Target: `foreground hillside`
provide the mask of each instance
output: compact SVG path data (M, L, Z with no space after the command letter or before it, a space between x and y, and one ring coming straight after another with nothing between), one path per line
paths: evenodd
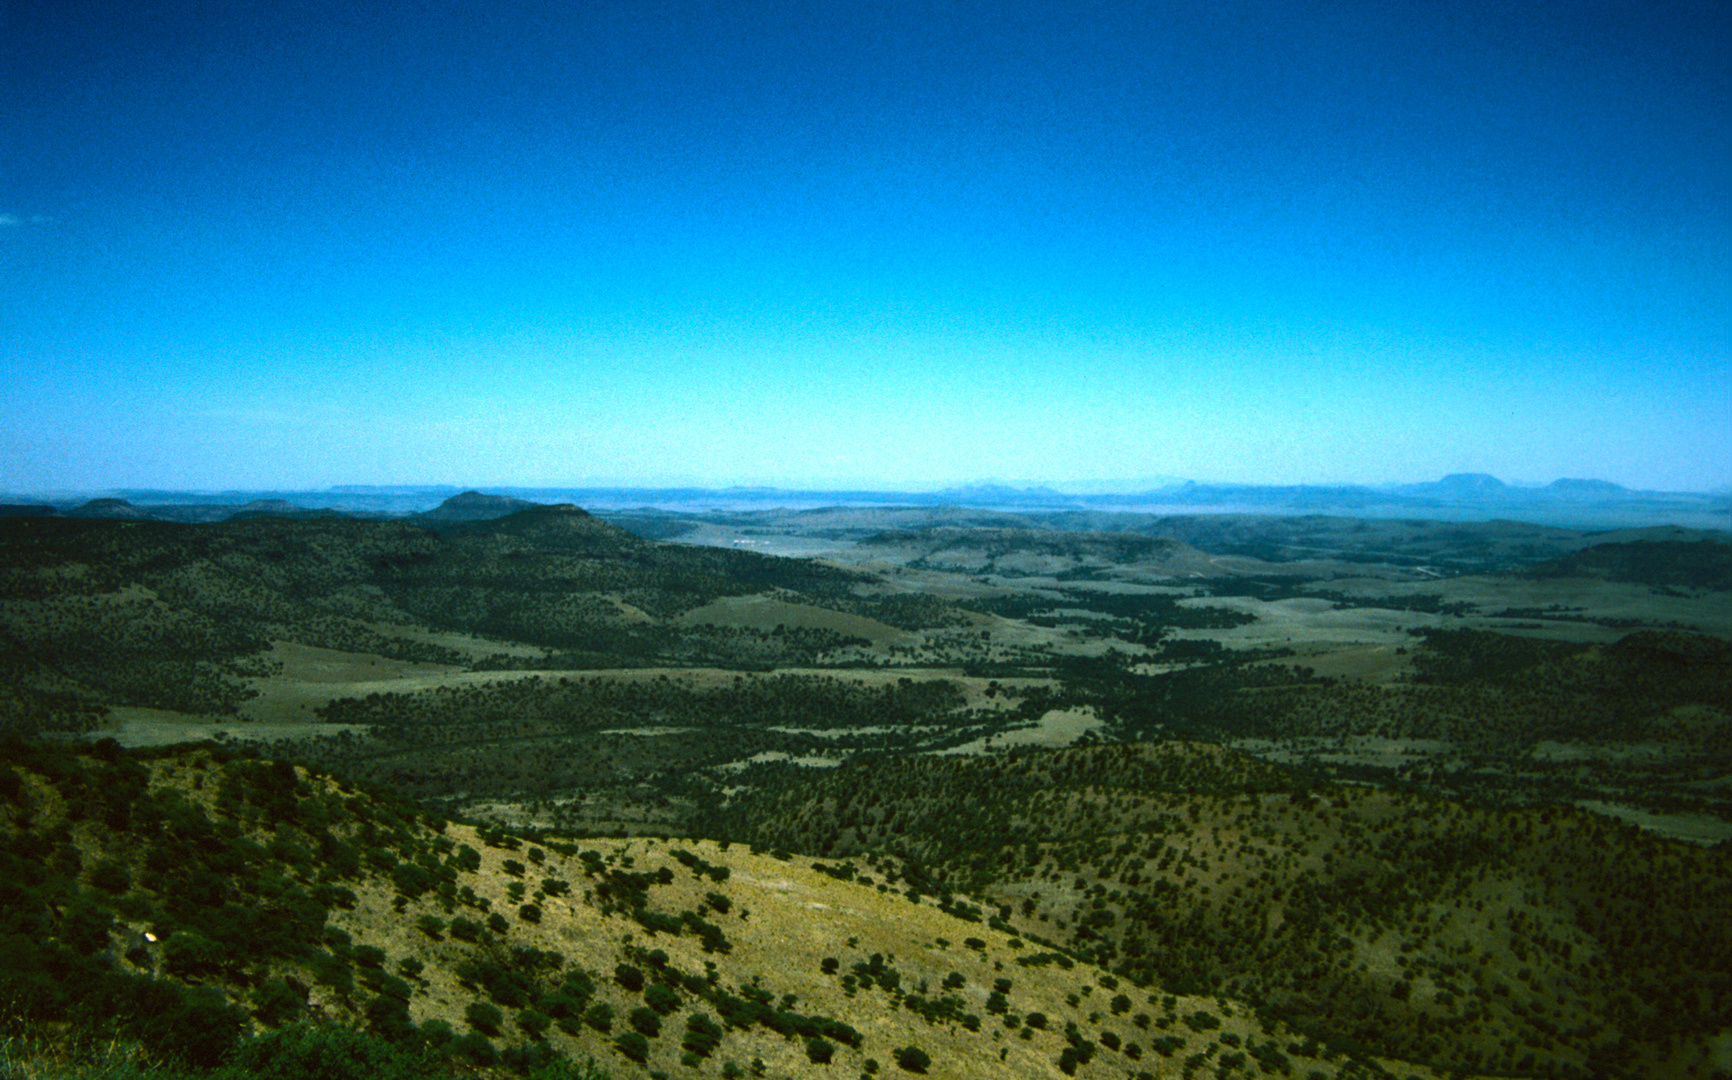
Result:
M11 1036L136 1040L148 1053L206 1067L252 1052L260 1033L323 1024L353 1026L441 1071L546 1069L555 1060L594 1060L613 1076L718 1076L1147 1077L1270 1073L1314 1077L1386 1075L1384 1064L1343 1055L1233 1001L1139 985L979 921L965 900L895 890L871 877L711 842L530 840L455 824L303 768L192 749L135 758L106 742L81 753L10 746L0 780L1 989Z
M970 893L1000 913L993 926L1054 941L1131 982L1239 998L1339 1043L1448 1069L1522 1075L1702 1075L1732 1067L1732 851L1663 840L1572 807L1497 810L1402 792L1325 784L1211 746L1167 744L1105 746L987 758L917 757L853 765L744 796L731 806L723 830L765 844L856 859L894 881Z

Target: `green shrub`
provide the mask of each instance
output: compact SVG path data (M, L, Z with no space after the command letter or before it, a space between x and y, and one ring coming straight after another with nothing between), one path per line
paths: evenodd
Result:
M165 970L170 974L190 978L221 974L233 959L229 952L216 943L196 933L180 932L171 936L163 945Z
M450 1048L453 1054L466 1059L478 1067L490 1067L498 1063L498 1053L487 1037L472 1031L452 1041Z
M806 1041L805 1050L809 1060L816 1064L829 1064L832 1060L834 1053L835 1045L820 1037L812 1037Z
M722 1031L719 1025L707 1015L701 1012L692 1014L688 1019L686 1034L682 1042L683 1049L705 1058L719 1046L722 1038Z
M473 943L479 939L483 928L479 923L462 916L452 918L449 927L450 936L456 939Z
M106 860L97 865L90 873L90 884L96 888L114 895L119 895L128 891L131 886L130 874L124 866L111 860Z
M924 1073L931 1064L930 1056L917 1047L909 1046L893 1050L893 1057L900 1068L912 1073Z
M223 1063L234 1051L247 1021L245 1015L215 990L201 988L180 994L178 1004L146 1016L135 1027L147 1048L159 1056L177 1060L196 1067L214 1067Z
M423 1074L413 1056L376 1036L340 1026L294 1024L241 1043L234 1056L233 1069L237 1075L260 1080L414 1080Z
M382 968L386 959L385 953L378 946L357 946L351 954L354 962L358 965L365 968Z
M598 1032L605 1033L611 1030L613 1019L613 1010L611 1006L605 1003L597 1003L589 1008L584 1015L584 1023Z
M416 1034L408 1012L406 998L399 998L382 993L369 1000L363 1010L369 1031L391 1042L407 1042Z
M517 1014L516 1020L519 1028L533 1040L539 1041L543 1038L551 1024L551 1019L546 1015L534 1009L525 1009Z
M489 1002L477 1001L469 1004L465 1011L465 1018L470 1026L488 1036L498 1035L499 1026L503 1023L504 1015L498 1007Z
M630 1031L620 1034L614 1041L615 1045L624 1056L639 1063L646 1061L649 1051L649 1046L646 1038L638 1032Z
M661 1025L661 1016L655 1010L640 1006L632 1010L628 1017L628 1021L631 1027L646 1037L653 1038L659 1036Z
M436 1049L442 1048L451 1043L454 1037L454 1032L451 1026L447 1021L440 1019L429 1019L421 1024L419 1031L423 1042L429 1047Z
M347 963L338 957L322 952L307 957L305 962L317 981L331 988L341 995L346 996L352 991L354 982L352 973Z
M61 918L60 935L62 941L80 955L89 956L109 946L113 919L109 912L81 897L65 908Z
M265 981L255 993L256 1005L252 1013L263 1023L271 1027L279 1027L300 1014L304 1005L302 999L280 978L272 978Z

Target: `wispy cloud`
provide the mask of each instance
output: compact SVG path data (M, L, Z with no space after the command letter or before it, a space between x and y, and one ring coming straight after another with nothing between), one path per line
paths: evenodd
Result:
M0 213L0 227L16 227L28 225L39 225L49 223L52 219L44 215L31 215L26 217L5 213Z

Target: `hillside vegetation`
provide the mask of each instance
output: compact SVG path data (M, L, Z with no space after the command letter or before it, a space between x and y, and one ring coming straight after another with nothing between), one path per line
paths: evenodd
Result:
M1412 794L1328 785L1212 747L1167 745L1095 747L994 758L909 758L852 765L750 794L729 809L725 830L764 843L888 866L889 880L979 897L993 926L1052 941L1134 983L1240 998L1333 1042L1451 1069L1522 1075L1705 1075L1732 1020L1731 850L1669 842L1575 809L1494 810Z
M713 842L564 842L459 826L325 773L198 748L134 757L105 742L80 752L7 746L0 781L1 992L7 1034L89 1046L115 1037L138 1042L145 1054L199 1068L286 1055L332 1023L354 1028L431 1072L538 1071L592 1058L614 1076L760 1076L1105 1077L1253 1073L1315 1077L1388 1075L1383 1064L1342 1054L1229 1000L1134 985L1092 965L977 922L965 901L905 894L870 876Z
M110 704L144 706L193 713L232 713L251 693L246 679L270 672L266 650L273 639L400 660L468 666L465 654L389 628L406 625L471 634L503 644L493 667L532 664L515 645L537 646L543 657L532 665L555 669L709 663L758 669L780 663L808 663L856 639L814 627L790 633L722 626L673 626L671 619L720 597L784 591L808 604L906 627L966 623L968 616L931 597L861 594L870 576L809 561L778 559L746 552L654 544L569 507L542 507L495 520L454 524L441 531L406 522L271 518L202 525L42 518L0 520L0 675L7 691L0 703L0 725L79 729Z
M1090 534L1083 518L862 508L752 518L764 536L729 536L724 514L693 521L702 546L653 543L570 507L522 507L479 496L417 521L249 517L211 525L43 517L0 519L0 734L0 898L0 1076L101 1045L240 1075L332 1076L308 1055L361 1054L369 1078L495 1072L544 1076L1153 1077L1708 1077L1732 1072L1732 624L1718 583L1727 546L1670 533L1636 543L1518 525L1160 519ZM732 547L767 539L779 519L802 546L826 530L847 540L834 559L773 558ZM1202 549L1267 544L1270 560Z

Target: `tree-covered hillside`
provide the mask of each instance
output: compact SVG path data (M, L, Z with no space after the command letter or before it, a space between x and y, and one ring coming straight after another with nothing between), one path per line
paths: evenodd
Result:
M334 775L283 762L236 757L209 745L134 756L107 742L79 750L0 744L0 1065L28 1076L81 1076L79 1061L106 1062L103 1075L165 1075L362 1078L531 1075L539 1080L598 1080L591 1060L616 1077L872 1076L909 1074L947 1080L1074 1076L1088 1080L1261 1071L1329 1079L1388 1077L1383 1065L1334 1051L1232 1001L1123 983L1103 970L978 921L967 906L908 896L871 876L709 841L570 841L456 824Z
M407 522L272 518L213 524L24 518L0 520L0 724L26 729L87 727L105 704L136 705L198 713L231 713L250 694L246 678L269 673L264 651L272 639L402 660L465 665L469 657L396 627L460 632L502 642L495 666L609 667L704 663L749 668L808 662L855 641L849 635L810 627L788 632L671 623L675 616L721 597L780 592L804 604L909 627L968 622L967 615L930 596L870 595L871 577L809 560L779 559L748 552L652 543L571 507L540 507L495 520L455 524L441 531ZM528 659L522 646L539 647L543 659Z
M1732 924L1725 899L1732 887L1732 850L1667 841L1573 808L1494 810L1423 796L1337 786L1212 747L1167 744L1103 746L985 758L914 758L852 763L821 777L796 776L737 798L720 824L723 834L864 863L902 889L977 897L990 924L1052 941L1138 985L1241 997L1343 1046L1457 1070L1555 1076L1708 1075L1714 1039L1732 1024Z

